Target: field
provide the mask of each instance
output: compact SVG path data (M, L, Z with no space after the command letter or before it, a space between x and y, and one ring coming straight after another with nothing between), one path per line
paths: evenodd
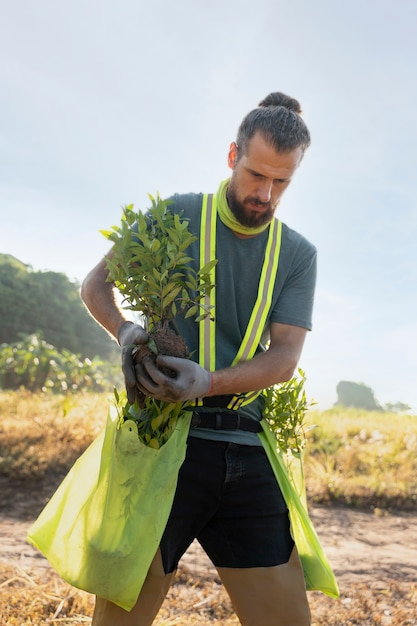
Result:
M314 523L339 580L342 595L337 601L315 592L309 594L314 625L399 625L417 624L417 588L414 562L417 555L417 530L415 516L417 504L417 418L413 416L334 409L322 413L311 411L307 416L308 438L305 459L307 493ZM49 396L0 392L0 564L0 625L5 626L90 624L93 604L92 597L65 584L40 557L23 544L26 530L75 460L103 427L107 413L108 395ZM214 570L199 549L194 547L182 563L176 580L155 622L156 626L183 625L218 623L226 626L239 623Z

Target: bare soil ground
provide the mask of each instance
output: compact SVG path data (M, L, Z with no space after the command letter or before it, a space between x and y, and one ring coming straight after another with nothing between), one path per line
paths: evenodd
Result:
M405 582L417 582L417 516L405 515L378 514L353 510L345 507L326 507L314 507L310 513L321 542L337 577L341 591L345 585L352 583L376 584L387 579L395 579ZM31 522L1 514L0 519L0 560L10 565L17 565L26 572L41 568L49 568L49 564L39 552L26 542L26 533ZM196 541L183 558L183 565L197 576L208 577L216 576L216 571Z
M383 511L362 511L340 506L314 506L310 511L316 530L337 577L341 593L341 606L345 611L354 599L354 590L360 589L362 594L368 589L381 598L393 584L404 591L404 613L407 617L403 624L417 624L417 516L410 514L389 514ZM0 564L6 568L12 567L31 576L46 577L51 569L45 558L26 542L27 529L53 490L50 484L37 485L26 483L13 484L8 478L0 480ZM198 545L194 543L183 558L179 574L186 578L211 584L217 589L218 580L216 571ZM342 624L399 624L389 620L392 607L388 606L381 613L387 617L379 621L346 621L336 622ZM313 606L334 601L320 594L313 593ZM198 606L198 602L190 594L190 601L193 606ZM313 623L320 624L333 623L322 619ZM195 583L196 592L199 584Z

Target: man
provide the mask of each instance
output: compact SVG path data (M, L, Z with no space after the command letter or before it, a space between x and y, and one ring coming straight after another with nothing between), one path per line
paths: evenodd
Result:
M198 399L188 439L187 454L180 471L175 499L163 537L135 607L130 612L97 597L93 626L144 626L152 623L169 588L180 558L196 537L215 565L243 626L308 626L310 617L302 569L291 534L287 507L257 434L265 400L259 391L291 378L299 360L307 331L311 329L311 322L316 270L316 250L306 239L283 224L273 248L268 248L277 205L293 177L311 140L297 101L281 93L272 93L244 118L228 154L228 164L232 171L230 180L223 182L215 196L217 211L215 242L216 276L215 338L211 340L212 368L199 360L199 325L192 320L182 318L175 320L176 329L186 339L192 360L159 356L156 365L149 359L134 367L131 353L132 345L146 343L148 335L142 327L127 320L118 305L113 284L108 282L105 258L87 276L82 286L82 298L93 316L122 345L122 361L129 401L133 402L138 389L159 399L175 402ZM202 194L173 195L171 208L189 220L190 231L201 234ZM238 358L240 348L256 338L252 358ZM190 246L189 254L198 270L201 240ZM176 373L174 379L162 373L160 366L167 366ZM271 259L278 260L278 268L266 269ZM263 320L262 337L258 336L259 318ZM266 318L252 315L263 308ZM262 294L267 294L268 304L262 304Z

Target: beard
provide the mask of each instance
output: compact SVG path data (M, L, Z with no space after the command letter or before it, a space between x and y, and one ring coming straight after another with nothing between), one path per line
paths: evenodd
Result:
M273 219L276 205L272 206L271 202L261 202L257 197L248 196L241 200L238 199L235 187L233 180L230 180L226 194L228 204L232 213L238 222L243 226L250 228L260 227L268 223ZM249 204L264 209L262 213L254 211L248 206Z

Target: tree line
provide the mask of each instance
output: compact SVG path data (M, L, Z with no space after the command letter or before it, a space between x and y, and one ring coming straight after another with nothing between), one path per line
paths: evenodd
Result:
M49 271L45 272L35 271L12 256L0 253L0 389L25 389L31 391L74 392L82 389L99 390L108 389L121 383L120 353L117 345L104 330L94 321L85 308L79 296L79 284L70 281L65 274Z
M40 334L45 341L59 350L67 350L84 358L100 357L104 359L112 359L118 351L116 344L88 313L79 296L79 284L70 281L65 274L48 271L36 271L10 255L0 254L0 344L12 344L29 335Z

